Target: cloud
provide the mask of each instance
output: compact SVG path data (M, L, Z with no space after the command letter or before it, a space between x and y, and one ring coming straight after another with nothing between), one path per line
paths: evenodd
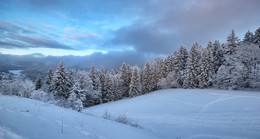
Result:
M34 31L27 29L22 28L18 26L12 24L4 21L0 21L0 32L5 33L23 33L28 34L35 33Z
M241 0L191 0L187 1L169 0L164 0L156 1L148 1L140 12L138 20L131 25L123 27L113 32L114 37L106 43L115 47L131 47L138 51L145 53L149 53L168 54L183 44L189 47L196 41L204 45L206 45L208 41L218 39L225 42L226 37L233 28L239 35L243 35L248 29L254 30L259 26L260 20L260 7L259 9L260 1L258 0L247 0L249 1Z
M123 62L127 62L129 64L142 66L147 59L151 59L151 57L146 56L141 53L130 51L126 51L128 52L112 52L104 54L102 53L95 53L91 55L87 56L61 56L63 57L49 56L45 57L39 54L25 55L21 56L11 55L0 54L0 70L1 72L1 67L5 67L7 65L19 65L23 67L25 67L29 70L33 70L45 72L50 68L55 69L60 61L64 61L66 65L67 68L76 68L88 70L91 66L91 65L95 65L99 68L103 67L107 69L117 69L121 66ZM8 59L8 63L5 62L6 59Z
M9 38L14 40L23 42L28 44L27 47L37 47L35 48L39 47L50 48L67 49L71 49L72 51L72 48L71 47L60 43L54 40L51 40L46 38L32 37L20 35L11 35Z
M39 47L50 48L68 49L72 49L73 48L69 46L43 36L38 33L36 32L38 31L29 30L25 28L12 24L8 22L0 21L0 30L1 34L0 43L0 48L11 48L9 49L17 48L35 48Z
M173 44L175 40L174 36L174 32L166 31L162 30L158 27L151 25L135 24L130 26L122 28L114 32L116 36L107 43L104 45L110 45L112 46L117 45L123 47L131 47L135 50L140 52L156 54L169 53L167 52L172 51L172 44Z

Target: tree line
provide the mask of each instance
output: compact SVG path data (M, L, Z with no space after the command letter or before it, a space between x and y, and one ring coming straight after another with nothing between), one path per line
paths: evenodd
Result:
M89 71L83 70L70 70L66 69L64 62L59 63L56 70L49 69L46 79L39 79L35 81L34 89L31 89L32 83L26 83L26 89L23 89L15 87L22 79L22 83L29 82L27 79L19 77L12 79L17 81L12 87L18 90L7 89L10 85L11 79L6 77L1 80L1 88L2 92L8 92L14 95L42 99L41 97L53 98L58 104L62 104L66 107L71 107L79 111L85 107L118 100L124 98L137 96L161 89L172 88L209 88L232 89L243 89L247 88L254 89L260 89L260 27L253 33L249 31L244 36L243 40L239 40L234 30L229 34L225 43L221 43L217 40L212 42L210 41L206 47L203 47L195 41L189 52L185 46L181 46L178 50L164 58L157 58L151 61L147 61L141 69L138 65L133 66L123 63L119 69L113 70L98 69L93 65ZM36 93L32 90L37 90Z

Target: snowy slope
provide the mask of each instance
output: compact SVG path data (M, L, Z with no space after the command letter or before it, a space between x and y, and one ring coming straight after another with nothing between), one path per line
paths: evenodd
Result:
M199 89L188 90L182 89L172 89L170 90L163 90L154 92L146 95L133 98L96 106L85 109L84 112L92 113L97 116L102 116L106 111L114 116L125 114L131 119L137 120L144 130L155 134L161 138L172 139L248 139L260 139L260 92L246 91L235 91L219 90L207 89L203 90Z
M133 127L119 123L91 116L85 114L70 110L64 109L63 113L64 117L64 134L61 134L61 126L62 112L61 108L53 105L33 100L11 96L0 96L0 139L128 139L142 139L147 138L152 139L156 139L156 135L143 129Z

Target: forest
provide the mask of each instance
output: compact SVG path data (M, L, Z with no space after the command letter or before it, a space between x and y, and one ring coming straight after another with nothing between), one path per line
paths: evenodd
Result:
M22 74L17 75L8 73L1 73L0 78L0 92L7 95L15 95L47 102L51 102L55 104L80 111L85 107L118 100L129 97L134 97L158 90L170 88L211 88L241 90L245 89L256 90L260 90L260 27L255 32L246 32L243 39L239 40L233 29L227 37L227 41L223 43L217 40L213 41L209 41L207 46L202 46L196 41L189 50L184 46L180 46L178 50L164 58L158 57L151 61L147 61L142 68L135 65L130 65L124 62L119 69L112 69L108 70L103 68L97 69L93 64L89 70L83 70L67 69L63 61L59 63L56 69L50 69L46 77L32 81Z

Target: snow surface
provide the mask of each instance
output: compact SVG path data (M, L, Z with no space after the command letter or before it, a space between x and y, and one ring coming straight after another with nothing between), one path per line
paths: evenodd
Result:
M61 108L53 105L34 100L12 96L0 96L0 139L143 139L147 138L152 139L158 139L158 137L143 129L133 127L119 123L88 115L71 110L67 109L63 109L64 121L64 133L61 135L62 112Z
M81 113L67 109L63 109L64 121L64 133L61 135L62 110L60 107L34 100L12 96L0 96L0 139L47 139L51 138L56 139L144 139L156 139L156 138L171 139L258 139L260 135L260 92L246 91L229 91L225 90L201 89L170 89L168 90L162 90L158 91L134 98L127 99L91 107L86 109ZM104 119L102 117L106 111L114 117L121 115L126 115L130 120L136 120L142 128L137 128L127 125Z
M242 139L260 139L260 92L248 91L232 91L228 90L200 89L170 89L168 90L162 90L134 98L91 107L84 110L85 112L94 114L93 115L102 117L106 111L112 115L112 116L125 115L130 119L137 120L143 129L165 139Z

